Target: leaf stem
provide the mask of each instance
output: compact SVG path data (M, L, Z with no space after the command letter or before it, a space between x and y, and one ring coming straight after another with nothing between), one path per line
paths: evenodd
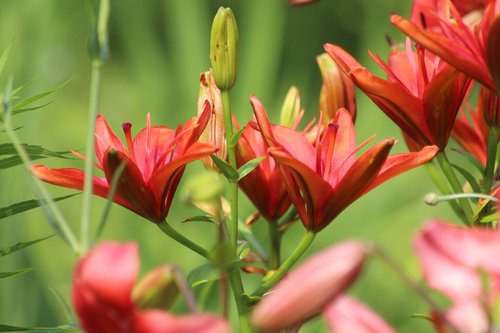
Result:
M497 152L499 132L500 129L499 126L491 126L489 129L488 143L487 152L487 162L484 175L482 187L483 193L487 194L491 192L491 187L493 182L494 174L495 170L494 169L497 156Z
M447 178L450 185L455 194L463 193L462 186L455 173L444 151L440 151L436 156L436 159L441 169ZM465 217L465 222L468 226L472 224L473 211L468 200L464 198L459 198L458 201Z
M274 273L269 279L265 280L261 287L254 292L252 296L262 296L266 292L280 280L298 260L308 248L313 241L315 237L315 233L311 231L307 231L300 242L287 259L283 263Z
M209 255L207 251L184 236L171 227L169 223L166 220L156 225L164 232L164 233L179 243L190 249L198 254L203 257L208 259Z

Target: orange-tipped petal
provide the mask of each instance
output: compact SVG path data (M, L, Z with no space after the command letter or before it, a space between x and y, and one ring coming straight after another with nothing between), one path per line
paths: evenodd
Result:
M287 328L300 323L321 312L327 304L350 286L356 279L362 268L370 249L366 244L355 241L346 241L322 251L308 259L277 284L260 302L255 308L252 317L252 321L257 328L266 332L272 332Z

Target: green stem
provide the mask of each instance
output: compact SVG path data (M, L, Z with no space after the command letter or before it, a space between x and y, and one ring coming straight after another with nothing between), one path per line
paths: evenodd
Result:
M271 246L271 249L269 259L269 269L276 269L280 267L281 261L280 249L281 241L281 235L277 221L267 221Z
M449 183L456 194L463 193L462 186L457 177L446 155L442 150L435 156L443 172L447 178ZM460 198L458 201L464 213L466 221L467 226L472 224L473 211L468 200L464 198Z
M491 126L489 129L487 157L487 162L484 175L483 182L483 187L482 185L483 193L487 194L491 192L491 187L493 182L495 165L497 152L498 140L499 132L500 128L497 126Z
M73 232L67 222L43 184L33 173L31 169L31 161L22 144L13 130L10 120L10 111L5 110L6 117L5 117L3 125L10 140L14 146L22 161L26 171L30 176L37 199L40 200L41 204L46 205L55 223L57 224L62 236L68 243L75 253L82 253L81 248ZM6 103L10 107L10 103Z
M397 261L386 252L383 248L379 246L375 246L374 251L397 275L406 284L433 309L436 314L440 319L448 324L453 331L453 332L457 332L453 326L447 319L444 312L441 308L430 296L425 289L424 289L412 280L402 268Z
M204 249L187 238L178 232L174 229L170 225L166 220L158 224L158 226L164 233L181 244L195 252L201 256L208 259L209 257L208 251Z
M99 104L101 80L101 70L102 61L94 60L91 65L90 97L89 104L88 123L86 145L86 152L84 187L82 202L82 211L80 231L80 235L81 245L84 251L88 248L90 237L91 204L93 172L94 150L94 143L95 121L98 110Z
M425 164L425 165L429 174L430 174L432 180L439 190L441 194L446 195L451 195L452 193L449 188L446 182L441 175L434 162L429 162ZM465 215L463 211L459 205L455 200L447 201L457 216L466 224L468 223Z
M307 231L300 242L294 250L290 255L283 263L274 273L274 274L261 285L261 287L254 292L253 296L261 296L277 283L289 270L297 261L303 254L308 248L314 239L316 234L311 231Z

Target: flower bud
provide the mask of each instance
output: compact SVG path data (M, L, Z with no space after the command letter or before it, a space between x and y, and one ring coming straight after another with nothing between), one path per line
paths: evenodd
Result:
M270 331L276 331L299 324L322 311L331 301L350 286L356 279L362 268L368 253L372 250L366 244L356 241L347 241L331 247L315 255L306 261L276 285L261 301L255 308L252 318L254 325L259 329L265 332Z
M291 128L294 124L299 115L301 110L300 105L300 92L296 86L291 86L286 96L281 109L280 118L280 125Z
M221 93L216 85L211 71L208 71L201 74L200 79L200 87L198 101L198 115L202 114L207 107L211 107L211 115L207 125L204 130L199 139L200 142L208 143L218 148L218 151L214 154L221 159L226 161L227 155L227 149L224 122L224 117L222 104ZM206 169L211 169L218 170L213 161L210 157L206 157L202 161Z
M233 86L236 79L239 54L238 53L238 45L239 41L237 25L232 9L220 7L214 19L212 26L210 42L210 59L214 75L215 82L218 88L222 90L230 90Z
M193 203L200 202L211 202L221 197L221 196L225 190L225 183L223 177L218 173L212 170L208 170L206 171L195 175L188 180L186 182L184 189L184 196L185 200Z
M356 115L355 91L353 82L341 71L337 65L329 55L324 53L316 57L322 76L323 83L320 95L320 111L323 116L323 120L325 125L335 118L338 109L343 107L347 109L351 115L354 122Z
M168 310L174 303L179 293L179 290L176 283L174 273L175 267L170 265L165 265L155 269L147 274L134 288L132 294L132 298L137 307L142 309L151 308L163 309Z

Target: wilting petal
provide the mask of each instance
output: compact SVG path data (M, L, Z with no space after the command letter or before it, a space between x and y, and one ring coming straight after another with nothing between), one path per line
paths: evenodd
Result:
M224 320L215 316L202 314L198 315L175 316L165 312L157 310L149 310L138 313L134 318L134 332L141 333L230 333L230 328L228 323Z
M263 298L254 310L252 320L256 327L264 331L277 331L300 323L322 311L325 306L353 283L362 269L367 255L370 251L369 247L363 243L355 241L347 241L331 247L311 257L293 271L281 281L267 294Z
M345 295L341 295L333 300L323 311L323 315L330 329L330 333L396 333L396 331L392 328L379 316L369 308L356 300Z

